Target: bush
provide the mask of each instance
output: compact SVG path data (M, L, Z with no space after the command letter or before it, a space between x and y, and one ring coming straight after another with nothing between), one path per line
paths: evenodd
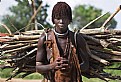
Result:
M5 70L0 69L0 77L3 78L7 78L11 76L12 74L12 69L3 69ZM25 77L24 79L43 79L43 76L41 74L37 73L32 73L34 74L31 74ZM83 81L86 82L104 82L106 81L101 80L97 78L93 78L89 79L85 77L83 77ZM120 71L116 71L106 70L105 71L109 72L113 72L114 74L114 71L116 75L121 75L121 72ZM21 78L24 73L21 73L14 78ZM112 80L110 81L108 82L121 82L121 81L117 80ZM114 67L115 67L115 66L114 65Z
M29 75L24 78L25 79L42 79L43 77L41 74L37 73L33 73ZM15 78L21 78L24 73L20 73L22 74L17 75Z
M0 71L0 78L8 78L13 74L12 71L13 69L8 68L3 70L1 68ZM29 75L24 78L25 79L42 79L43 77L41 74L37 73L33 73ZM15 78L21 78L23 74L24 74L26 73L22 73L18 74Z
M3 78L7 78L11 76L12 70L13 69L3 69L5 70L0 69L0 77Z

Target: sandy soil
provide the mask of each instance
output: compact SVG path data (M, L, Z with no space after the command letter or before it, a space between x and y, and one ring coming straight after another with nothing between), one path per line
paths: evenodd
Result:
M29 80L17 79L13 79L11 80L6 82L8 82L41 82L41 80ZM0 77L0 82L5 82L6 79L1 79Z

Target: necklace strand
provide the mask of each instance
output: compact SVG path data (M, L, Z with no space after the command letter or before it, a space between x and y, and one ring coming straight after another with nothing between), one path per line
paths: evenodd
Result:
M66 36L67 35L69 31L68 30L64 33L59 33L54 30L56 29L53 29L54 32L56 36L61 37Z

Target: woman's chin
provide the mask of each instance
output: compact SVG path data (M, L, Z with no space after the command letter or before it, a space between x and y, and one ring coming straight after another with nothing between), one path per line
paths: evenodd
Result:
M62 29L65 27L62 26L58 28Z

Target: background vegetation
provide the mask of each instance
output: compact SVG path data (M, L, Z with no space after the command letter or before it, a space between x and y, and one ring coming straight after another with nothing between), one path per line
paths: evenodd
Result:
M17 4L16 6L13 6L9 8L9 9L11 13L7 13L9 14L3 16L2 22L8 27L10 28L10 29L13 33L19 30L24 27L26 27L29 22L30 19L34 13L34 10L32 6L32 3L29 3L29 0L16 0ZM36 18L31 22L34 23L35 23L35 21L41 24L45 27L51 26L46 20L47 16L48 16L47 12L47 8L50 6L46 4L47 5L42 5L40 10L37 14ZM34 3L36 11L41 4L43 2L40 0L34 0L36 2ZM7 32L6 30L1 28L0 31L3 32ZM35 28L32 28L28 30L30 30ZM43 28L38 28L41 29ZM23 29L22 31L24 31Z
M31 0L15 0L17 3L18 4L9 8L9 9L11 13L7 13L9 14L3 16L2 22L8 27L10 28L10 29L13 33L23 28L24 27L26 27L29 22L30 19L34 13L34 9L37 10L40 5L42 4L40 11L38 12L36 18L32 20L32 24L33 22L34 24L36 19L36 22L41 23L46 29L46 27L50 28L53 26L51 25L50 25L48 21L46 21L48 15L47 12L48 7L49 9L49 4L43 5L41 0L34 0L35 2L35 9L34 7L33 9L33 4L29 2ZM102 14L102 10L94 7L90 5L79 5L75 7L73 11L73 20L72 27L78 29L82 28L84 26L88 23ZM103 17L99 20L95 22L87 28L99 28L110 15L110 13L107 14L107 15ZM115 20L116 19L112 19L112 21L107 25L111 25L108 27L114 29L116 27L117 23ZM5 29L0 26L0 32L8 32ZM35 28L32 28L28 30L34 29ZM39 29L43 29L41 28L39 27ZM23 31L25 30L20 30Z
M1 77L0 78L6 78L10 77L12 70L13 69L7 69L1 70L0 68L0 75ZM43 76L41 74L37 73L32 73L34 74L31 74L27 76L24 78L22 79L43 79ZM91 79L84 77L83 76L83 81L86 82L106 82L102 80L97 78L89 78ZM22 74L25 74L23 73L22 73L18 75L14 78L21 78ZM108 82L121 82L118 80L111 80ZM121 74L120 71L118 71L114 73L118 73L120 75ZM113 71L112 70L112 72L113 72Z
M73 25L74 25L78 28L82 28L84 26L88 23L101 15L102 15L102 10L94 7L90 5L79 5L75 7L73 13ZM103 17L95 22L89 26L87 27L90 28L97 28L101 27L104 22L111 14L109 13L107 14ZM115 19L112 19L108 25L107 23L107 26L110 25L108 28L112 28L112 29L116 28L117 22L116 23Z

